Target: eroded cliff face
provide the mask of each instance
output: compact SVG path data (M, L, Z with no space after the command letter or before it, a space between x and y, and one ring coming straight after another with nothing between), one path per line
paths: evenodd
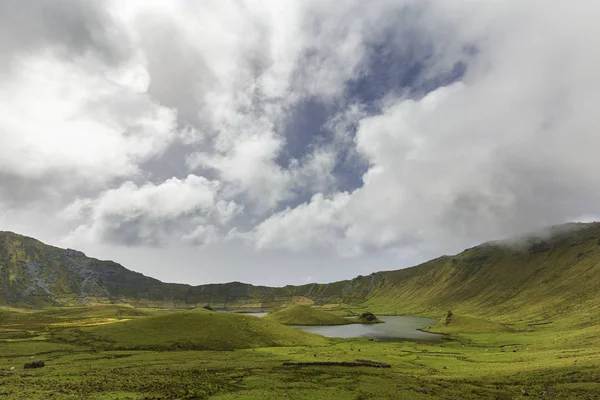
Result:
M312 284L277 288L258 286L237 282L193 286L182 284L166 283L127 269L117 263L90 258L81 252L70 249L63 249L47 245L35 239L8 232L0 232L0 303L21 306L76 305L95 303L127 303L138 306L177 307L196 307L208 304L218 308L246 307L251 308L262 308L291 303L318 304L341 301L343 293L347 299L364 299L373 283L373 276L357 278L351 281L345 281L328 284Z

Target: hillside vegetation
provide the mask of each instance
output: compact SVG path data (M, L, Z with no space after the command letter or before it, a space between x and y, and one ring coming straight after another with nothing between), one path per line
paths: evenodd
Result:
M0 308L0 395L8 399L136 398L157 399L392 399L514 399L523 397L574 400L598 398L600 355L598 348L600 333L600 224L567 225L551 230L547 236L483 244L454 256L446 256L406 270L388 271L331 284L262 288L236 283L195 287L164 284L117 266L78 255L78 262L64 262L65 249L48 248L34 240L11 235L19 244L11 243L10 252L1 247L3 284L1 293L8 304ZM440 343L370 341L364 338L329 339L305 333L271 320L250 316L196 309L134 308L122 303L129 299L131 304L155 304L172 307L200 306L204 300L213 305L236 305L243 310L303 303L308 306L287 308L296 315L316 311L332 317L367 315L367 309L378 313L431 315L441 319L429 329L447 335ZM66 298L69 304L121 303L83 307L30 307L44 303L58 304ZM358 360L368 360L389 364L389 368L347 367ZM24 369L33 360L46 362L44 369ZM67 277L74 280L66 286L57 285ZM14 303L25 304L27 308L15 308Z
M502 333L511 332L511 329L499 323L482 318L460 315L454 315L450 318L440 318L436 324L427 331L452 335L457 334L498 333Z
M600 223L588 224L575 224L554 228L546 238L523 238L517 241L487 243L467 250L456 256L445 256L415 267L402 270L376 273L376 282L365 304L379 312L428 314L437 315L450 309L456 314L484 316L498 320L521 320L533 322L542 322L554 319L588 322L597 321L600 314Z
M454 256L444 256L415 267L394 271L385 271L340 282L271 288L234 282L230 283L194 286L164 283L129 270L113 262L92 259L79 252L45 245L37 240L6 232L0 232L0 304L19 306L66 305L109 303L126 303L141 307L191 308L209 304L214 308L249 309L270 309L297 304L326 306L331 310L351 309L356 313L368 310L378 313L438 316L450 309L460 315L478 316L502 322L517 319L525 323L542 323L557 319L573 324L598 322L600 307L600 223L570 224L552 228L543 236L525 237L510 241L485 243Z
M343 325L357 323L357 321L352 319L341 317L328 312L302 305L294 305L274 312L264 317L263 319L275 321L285 325L305 325L309 326L324 325Z
M433 343L407 342L378 342L362 338L346 339L325 339L256 317L200 310L190 311L145 310L152 316L115 316L114 308L98 306L89 314L79 312L70 314L52 306L42 311L9 309L10 316L29 315L30 320L0 325L0 394L5 399L203 399L323 399L514 399L522 397L577 400L597 398L600 357L598 350L599 325L567 329L554 323L534 324L525 330L513 330L486 319L454 314L446 329L456 339ZM35 320L36 316L51 317L53 311L57 311L63 324L46 326ZM359 359L388 364L391 368L347 367ZM45 368L24 369L32 361L45 363ZM89 320L100 320L104 316L106 324L89 327Z
M247 348L286 346L303 346L325 344L327 340L320 336L310 334L257 317L230 313L221 313L202 310L175 312L123 321L114 323L82 328L71 337L67 336L63 338L77 342L83 340L105 349L127 349L178 350L183 349L192 350L227 350ZM73 335L72 331L65 335Z

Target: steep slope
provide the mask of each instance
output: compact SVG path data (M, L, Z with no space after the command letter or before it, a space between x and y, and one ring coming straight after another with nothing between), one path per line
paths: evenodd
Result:
M492 316L497 319L510 318L517 316L542 319L558 317L569 318L576 314L578 320L600 316L600 223L561 226L552 229L546 238L523 238L509 242L491 242L469 249L454 257L445 256L415 267L402 270L376 273L373 289L366 304L377 311L433 314L450 309L454 312Z
M215 308L268 308L294 304L356 303L365 299L372 285L374 276L358 277L350 281L343 281L326 284L312 284L275 288L235 282L194 286L182 284L164 283L136 272L131 271L112 261L103 261L87 257L84 253L70 249L63 249L47 245L35 239L9 232L0 232L0 304L20 306L83 305L99 303L126 303L140 307L169 307L174 308L197 307L209 304Z
M290 286L277 289L246 284L237 282L196 286L166 283L129 270L118 264L111 261L102 261L85 256L82 252L69 249L62 249L44 244L38 240L9 232L0 232L0 303L19 306L80 305L99 303L127 303L138 306L177 307L194 307L210 304L216 307L240 306L263 307L278 305L291 300L293 296L301 296L311 291L313 287L309 285L296 287Z

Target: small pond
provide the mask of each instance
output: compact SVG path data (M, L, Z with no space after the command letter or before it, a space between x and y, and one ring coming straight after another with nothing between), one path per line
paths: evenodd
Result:
M237 310L219 309L215 309L216 313L217 312L236 313L242 315L247 315L259 317L263 317L269 314L268 312L257 312L251 311L245 312L241 312Z
M332 326L297 326L295 327L304 331L329 337L346 338L370 338L376 341L397 341L406 340L438 343L442 341L443 335L425 332L418 330L434 325L437 321L433 319L410 316L378 316L379 319L386 323L376 324L355 324Z

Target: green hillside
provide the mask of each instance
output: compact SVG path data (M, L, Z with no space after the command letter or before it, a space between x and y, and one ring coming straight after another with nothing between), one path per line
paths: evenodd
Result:
M175 349L198 350L226 350L263 347L323 345L327 341L322 337L306 333L277 323L253 316L242 315L233 313L219 313L201 309L192 311L174 312L80 329L86 339L94 342L96 346L113 349L157 349L171 350ZM66 337L71 339L78 337Z
M600 312L600 223L570 224L556 227L543 237L525 237L511 241L487 243L467 250L455 256L444 256L415 267L400 270L379 272L345 281L276 288L249 285L237 282L195 286L164 283L129 270L113 262L92 259L79 252L48 246L34 239L0 231L0 304L16 306L83 305L107 303L130 304L139 307L188 308L209 304L215 308L246 309L269 309L298 304L325 306L332 310L372 311L378 313L400 314L404 313L439 316L450 309L458 315L480 316L497 321L517 319L534 323L558 318L565 321L595 321Z
M2 234L10 239L0 247L3 304L0 308L0 391L7 399L85 398L216 399L334 399L511 399L528 397L555 399L594 399L598 397L600 317L600 223L560 226L543 237L482 244L455 256L446 256L409 269L381 272L339 283L263 288L238 283L196 286L164 284L111 263L90 259L80 253L54 248L14 234ZM204 303L244 310L305 304L288 310L314 311L338 318L376 313L429 315L440 318L429 330L447 335L440 343L374 341L363 338L327 339L296 330L263 317L183 309ZM390 368L349 367L359 359L386 363ZM25 365L37 360L46 362L44 369L25 369ZM127 304L163 306L138 309ZM30 307L63 303L71 306ZM69 262L65 254L75 254Z
M0 305L9 305L21 307L68 306L99 304L129 304L137 307L192 308L210 305L214 308L246 309L263 309L295 304L325 304L342 301L353 302L364 300L373 281L372 276L327 284L312 284L275 288L235 282L194 286L183 284L164 283L136 272L131 271L112 261L103 261L88 257L81 252L47 245L35 239L9 232L0 232Z
M511 329L499 323L491 321L487 319L461 315L454 315L450 318L442 318L432 327L428 330L432 332L447 334L451 335L458 334L499 333L511 332Z
M523 238L518 241L488 243L466 250L458 255L441 257L416 267L395 271L377 273L373 289L365 303L372 309L382 312L412 313L437 315L450 309L456 314L467 314L485 316L498 320L519 318L543 321L554 318L584 320L597 319L600 314L600 223L564 226L555 228L547 238Z
M285 325L305 325L309 326L324 325L343 325L357 323L357 321L332 314L328 312L302 305L294 305L274 312L264 317L264 319L278 322Z

